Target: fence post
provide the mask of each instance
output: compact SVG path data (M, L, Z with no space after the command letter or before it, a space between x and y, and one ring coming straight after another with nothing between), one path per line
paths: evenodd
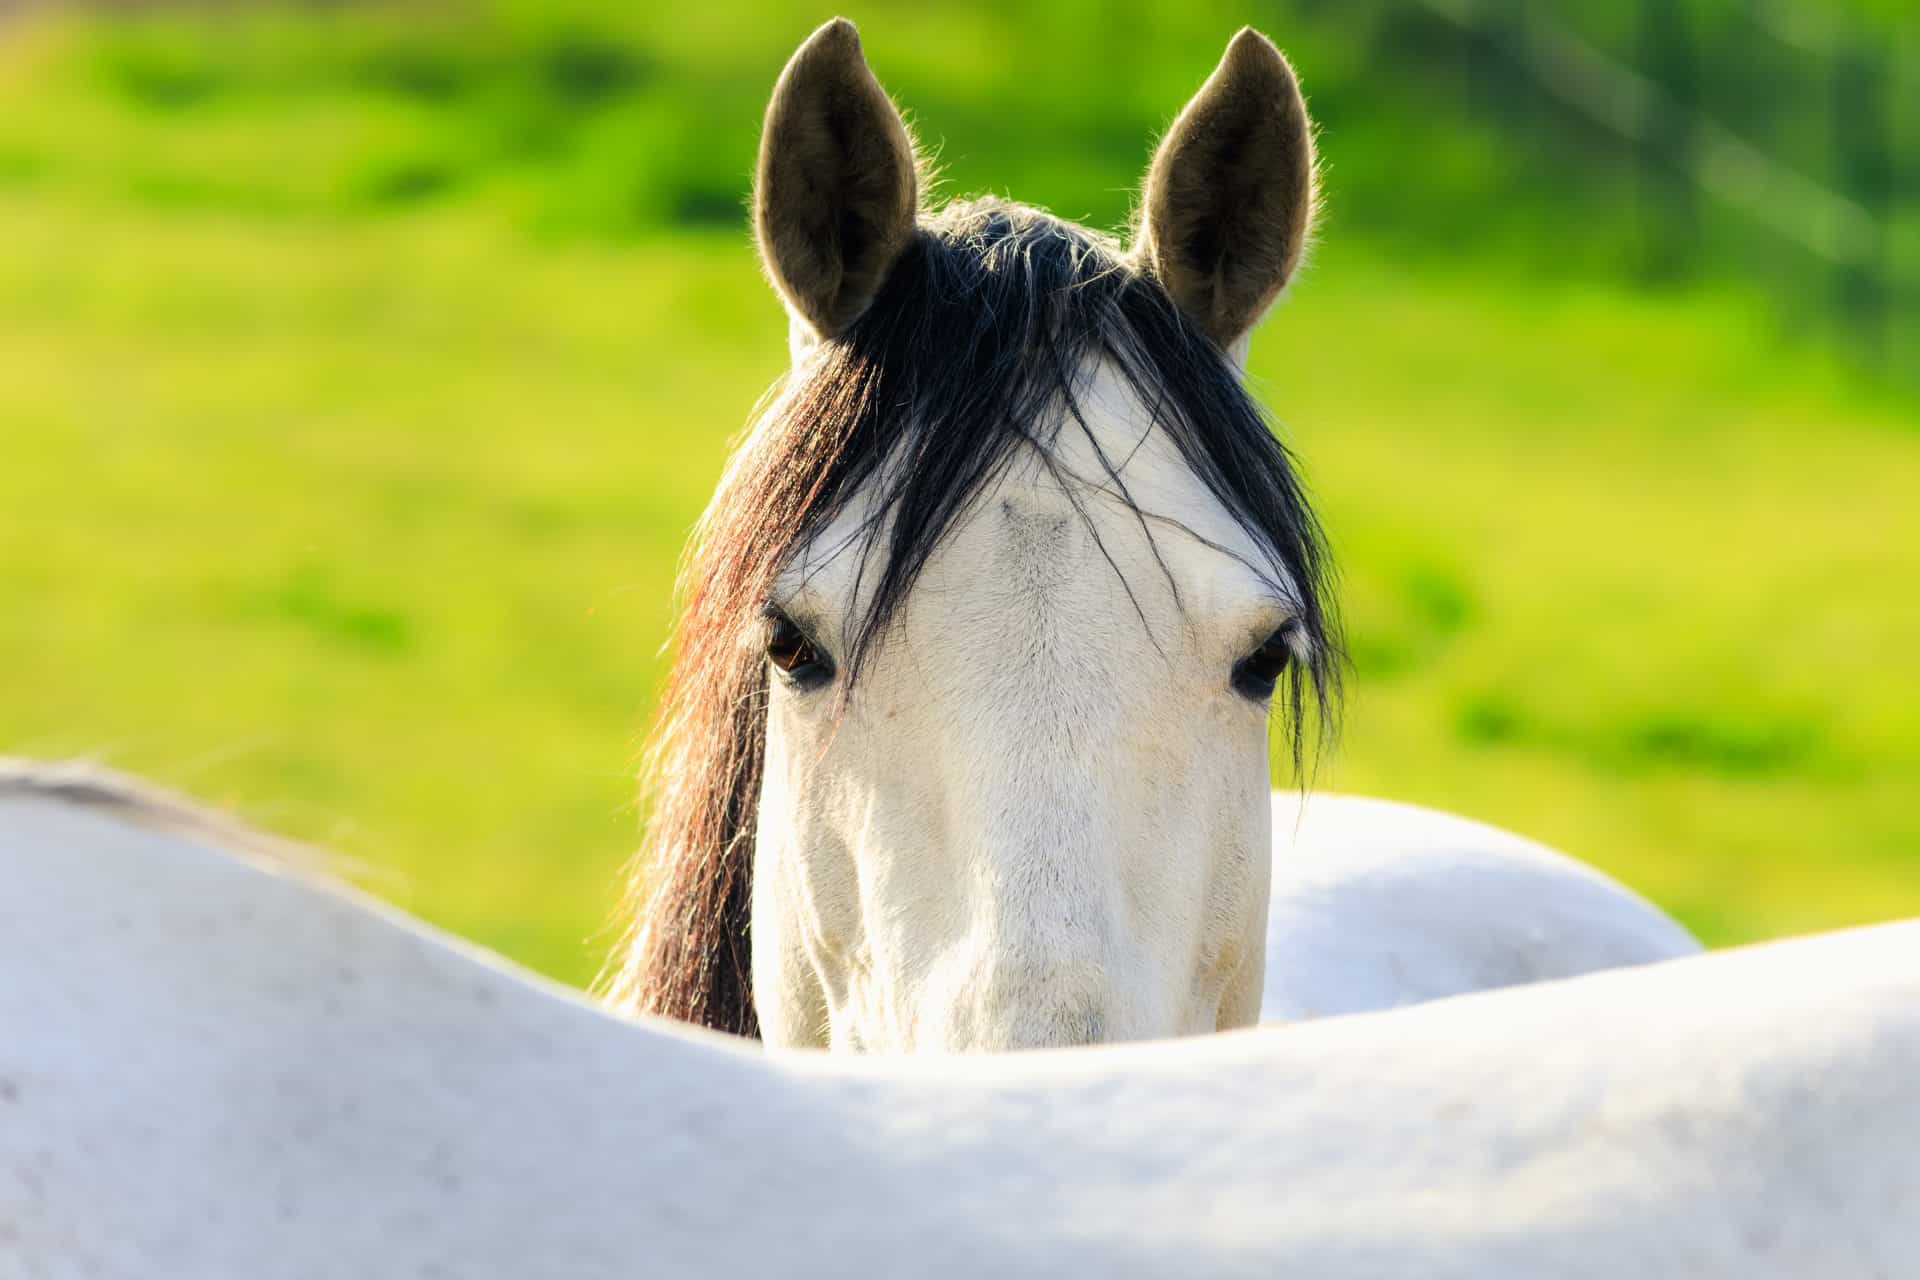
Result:
M1524 0L1471 0L1468 40L1468 104L1482 119L1497 121L1509 129L1523 119L1528 82L1524 72L1516 65L1514 54L1518 23L1524 19L1519 5Z
M1835 303L1844 335L1851 337L1874 364L1884 366L1889 352L1890 293L1898 286L1892 278L1890 243L1894 200L1893 101L1888 89L1894 69L1887 48L1854 28L1840 44L1832 66L1832 121L1837 171L1842 191L1870 215L1872 230L1866 241L1848 247L1836 272Z
M1644 74L1666 94L1648 125L1648 137L1637 162L1643 226L1642 272L1650 279L1663 282L1684 275L1695 266L1700 247L1699 220L1693 174L1697 144L1693 121L1699 98L1698 68L1684 6L1671 0L1641 0L1637 27L1638 61Z

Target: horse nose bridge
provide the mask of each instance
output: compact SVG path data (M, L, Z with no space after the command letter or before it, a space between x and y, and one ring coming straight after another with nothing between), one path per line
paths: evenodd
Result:
M1112 865L1083 843L1025 839L998 843L983 851L969 970L974 984L1003 1014L1041 1005L1058 1008L1076 1004L1091 1012L1103 1004L1116 976L1126 968L1131 930L1124 913L1125 895Z
M975 888L982 898L976 913L992 919L999 931L1036 940L1079 938L1084 946L1112 949L1125 929L1129 895L1122 878L1130 860L1126 855L1129 833L1123 798L1116 794L1108 763L1081 750L1037 760L1014 754L974 764L959 828L951 833L968 847Z
M1139 990L1148 977L1132 903L1137 896L1125 882L1124 827L1113 798L1105 789L1104 765L1081 751L1043 754L1012 753L969 759L949 835L961 853L964 933L941 966L946 978L931 1008L944 1042L953 1047L1012 1048L1104 1042L1138 1022Z
M988 901L981 905L1002 933L1029 938L1105 938L1112 930L1112 911L1121 903L1118 861L1112 855L1115 834L1107 830L1094 798L1082 791L1045 787L1011 789L999 798L1006 808L975 833L977 879Z

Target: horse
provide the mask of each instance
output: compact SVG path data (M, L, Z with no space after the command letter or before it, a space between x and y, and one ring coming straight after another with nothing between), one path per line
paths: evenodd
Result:
M1907 1275L1920 1246L1920 921L1768 945L1392 1010L1146 1044L994 1055L879 1057L765 1052L748 1041L661 1018L626 1019L325 879L325 861L121 778L0 760L0 1275L48 1280L410 1276L795 1276L1311 1275L1325 1280L1782 1279Z
M1682 927L1628 890L1549 850L1448 816L1359 798L1270 792L1270 714L1302 780L1305 757L1331 739L1343 662L1327 545L1290 456L1243 382L1250 332L1296 274L1317 204L1313 133L1293 69L1266 36L1243 29L1156 148L1130 245L1020 204L987 198L925 208L926 173L914 141L843 18L808 37L780 75L765 116L752 207L761 262L788 314L791 368L734 452L683 565L676 652L649 753L650 817L630 896L632 924L607 986L613 1003L795 1048L993 1050L1160 1038L1399 1003L1689 954L1699 946Z

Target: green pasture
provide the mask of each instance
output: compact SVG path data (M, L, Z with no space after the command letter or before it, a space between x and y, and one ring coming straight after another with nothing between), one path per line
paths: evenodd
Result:
M637 836L633 769L663 662L675 560L735 432L784 361L784 323L753 264L738 206L761 104L783 54L823 13L713 6L663 17L531 5L219 10L0 22L0 753L96 756L341 852L353 876L412 911L571 982L598 968L622 865ZM1255 342L1252 373L1304 464L1337 548L1356 662L1344 737L1316 784L1424 802L1512 826L1620 874L1719 944L1920 912L1920 415L1911 399L1865 382L1728 272L1653 293L1615 282L1605 177L1577 203L1494 201L1477 224L1473 185L1498 186L1507 160L1490 139L1421 119L1417 85L1363 92L1375 72L1329 6L1312 6L1295 39L1273 18L1323 111L1331 213L1315 263ZM1073 25L900 5L856 7L875 64L940 152L952 190L998 189L1113 224L1155 129L1208 70L1241 10L1139 6L1128 34L1075 43Z

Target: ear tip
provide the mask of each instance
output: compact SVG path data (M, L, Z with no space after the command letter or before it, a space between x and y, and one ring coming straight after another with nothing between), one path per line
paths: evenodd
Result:
M795 49L781 75L782 85L803 83L817 86L840 83L856 83L872 79L855 23L844 17L835 17L817 28Z
M836 16L823 24L812 33L803 44L802 49L815 49L859 56L861 52L861 43L856 23L843 16Z
M1222 62L1226 65L1234 68L1256 69L1270 74L1277 73L1291 79L1291 69L1283 54L1270 38L1249 24L1241 28L1230 40Z

